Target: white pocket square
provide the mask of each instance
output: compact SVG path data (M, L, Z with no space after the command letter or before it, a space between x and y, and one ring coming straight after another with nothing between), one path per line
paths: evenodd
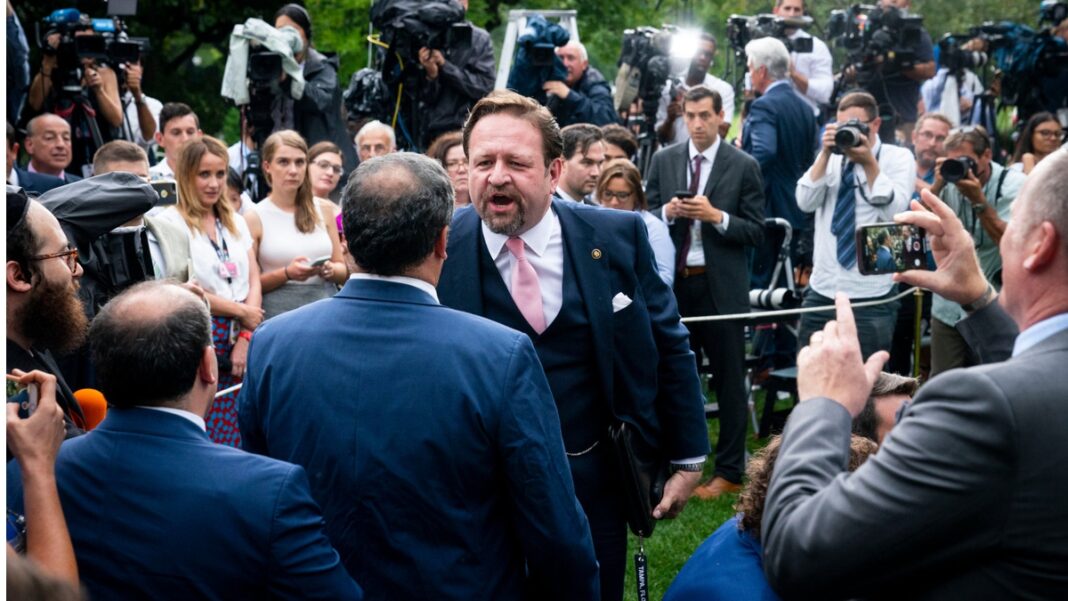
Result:
M631 298L621 292L612 299L613 311L614 313L622 310L629 306L633 302Z

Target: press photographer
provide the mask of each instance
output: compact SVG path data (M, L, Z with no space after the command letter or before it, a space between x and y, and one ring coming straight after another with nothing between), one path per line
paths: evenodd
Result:
M66 119L71 125L73 154L70 169L79 175L88 176L93 154L101 145L120 136L123 119L118 77L113 66L122 63L124 47L118 39L105 37L99 30L114 32L122 27L119 19L93 19L73 8L55 10L43 22L44 32L38 43L43 53L41 65L30 86L28 101L33 113L54 113Z
M734 116L734 89L731 84L709 73L716 53L716 39L712 34L701 32L696 51L684 72L675 74L664 84L657 112L657 135L661 144L669 144L682 141L688 138L686 126L682 116L682 100L685 92L699 85L703 85L719 93L723 102L724 118L719 131L719 136L726 136Z
M802 99L811 106L821 123L825 106L828 110L834 86L832 57L826 43L809 33L802 27L787 26L783 31L789 42L791 60L790 77L792 85ZM788 22L805 18L805 0L776 0L772 13L777 17ZM810 50L806 52L800 48L808 43L804 40L811 40Z
M910 0L881 0L876 8L857 4L845 11L832 11L827 35L848 50L848 62L839 75L835 98L847 90L844 84L854 83L876 98L882 120L879 136L884 142L892 143L896 140L895 131L902 130L903 139L908 140L918 115L917 106L922 82L934 76L935 66L931 36L922 26L922 17L909 15Z
M495 62L491 38L487 32L465 20L457 26L465 26L470 29L470 43L448 45L443 49L432 49L425 46L419 49L419 63L423 67L427 82L423 87L421 103L426 116L424 131L420 140L420 148L426 148L439 134L461 129L471 106L494 88ZM468 9L468 0L459 0L465 11Z
M416 150L424 148L436 133L459 128L468 108L493 86L492 46L487 33L465 20L466 3L455 0L377 0L371 7L371 20L375 31L381 32L376 42L387 49L378 56L378 67L391 98L391 115L396 113L396 127L401 148Z

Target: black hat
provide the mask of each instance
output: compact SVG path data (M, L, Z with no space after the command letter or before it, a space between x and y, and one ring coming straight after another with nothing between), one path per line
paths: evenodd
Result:
M7 219L6 231L9 234L18 226L24 222L28 210L30 199L22 188L10 185L7 185Z

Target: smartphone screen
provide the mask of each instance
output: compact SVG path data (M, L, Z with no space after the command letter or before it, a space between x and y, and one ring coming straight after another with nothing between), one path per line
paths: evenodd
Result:
M856 242L858 269L862 275L877 275L895 273L915 269L928 269L926 236L923 229L913 225L889 223L877 223L859 227L856 232Z

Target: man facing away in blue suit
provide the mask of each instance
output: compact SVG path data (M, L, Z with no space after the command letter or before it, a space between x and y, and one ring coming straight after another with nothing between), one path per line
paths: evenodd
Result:
M202 420L214 400L218 370L212 345L210 317L203 301L174 283L155 281L136 285L107 304L93 321L89 337L98 385L112 407L104 421L91 433L66 441L56 460L56 481L82 580L93 599L213 599L287 599L360 600L363 593L346 572L323 530L323 520L302 468L211 443ZM18 465L12 461L8 467L8 507L22 514L23 497Z
M747 44L746 51L753 90L762 95L753 101L743 128L742 149L759 161L764 182L766 203L765 216L769 218L783 218L789 222L794 231L791 252L794 266L811 266L813 218L798 208L795 196L797 182L813 162L818 145L818 126L811 107L796 94L790 83L791 61L789 51L782 42L774 38L760 38ZM770 241L755 256L752 277L753 288L762 288L769 285L778 250Z
M311 476L313 494L323 504L330 536L350 573L360 581L370 599L423 600L598 599L599 581L589 526L576 499L551 392L531 341L518 331L439 305L435 289L444 260L454 197L449 178L438 163L420 154L394 153L366 161L357 168L342 195L344 237L358 269L338 295L269 320L254 333L239 409L244 448L303 465Z
M627 546L623 482L608 435L609 427L622 421L638 435L634 438L674 468L661 501L652 511L654 518L670 518L680 513L701 475L709 444L695 360L672 293L659 276L642 217L634 212L609 210L550 198L562 171L563 135L547 109L513 92L497 91L482 99L473 109L464 130L464 143L470 163L472 209L464 208L453 218L445 265L438 288L443 304L486 317L522 332L533 341L553 393L578 498L588 518L600 568L603 599L615 601L622 598Z

